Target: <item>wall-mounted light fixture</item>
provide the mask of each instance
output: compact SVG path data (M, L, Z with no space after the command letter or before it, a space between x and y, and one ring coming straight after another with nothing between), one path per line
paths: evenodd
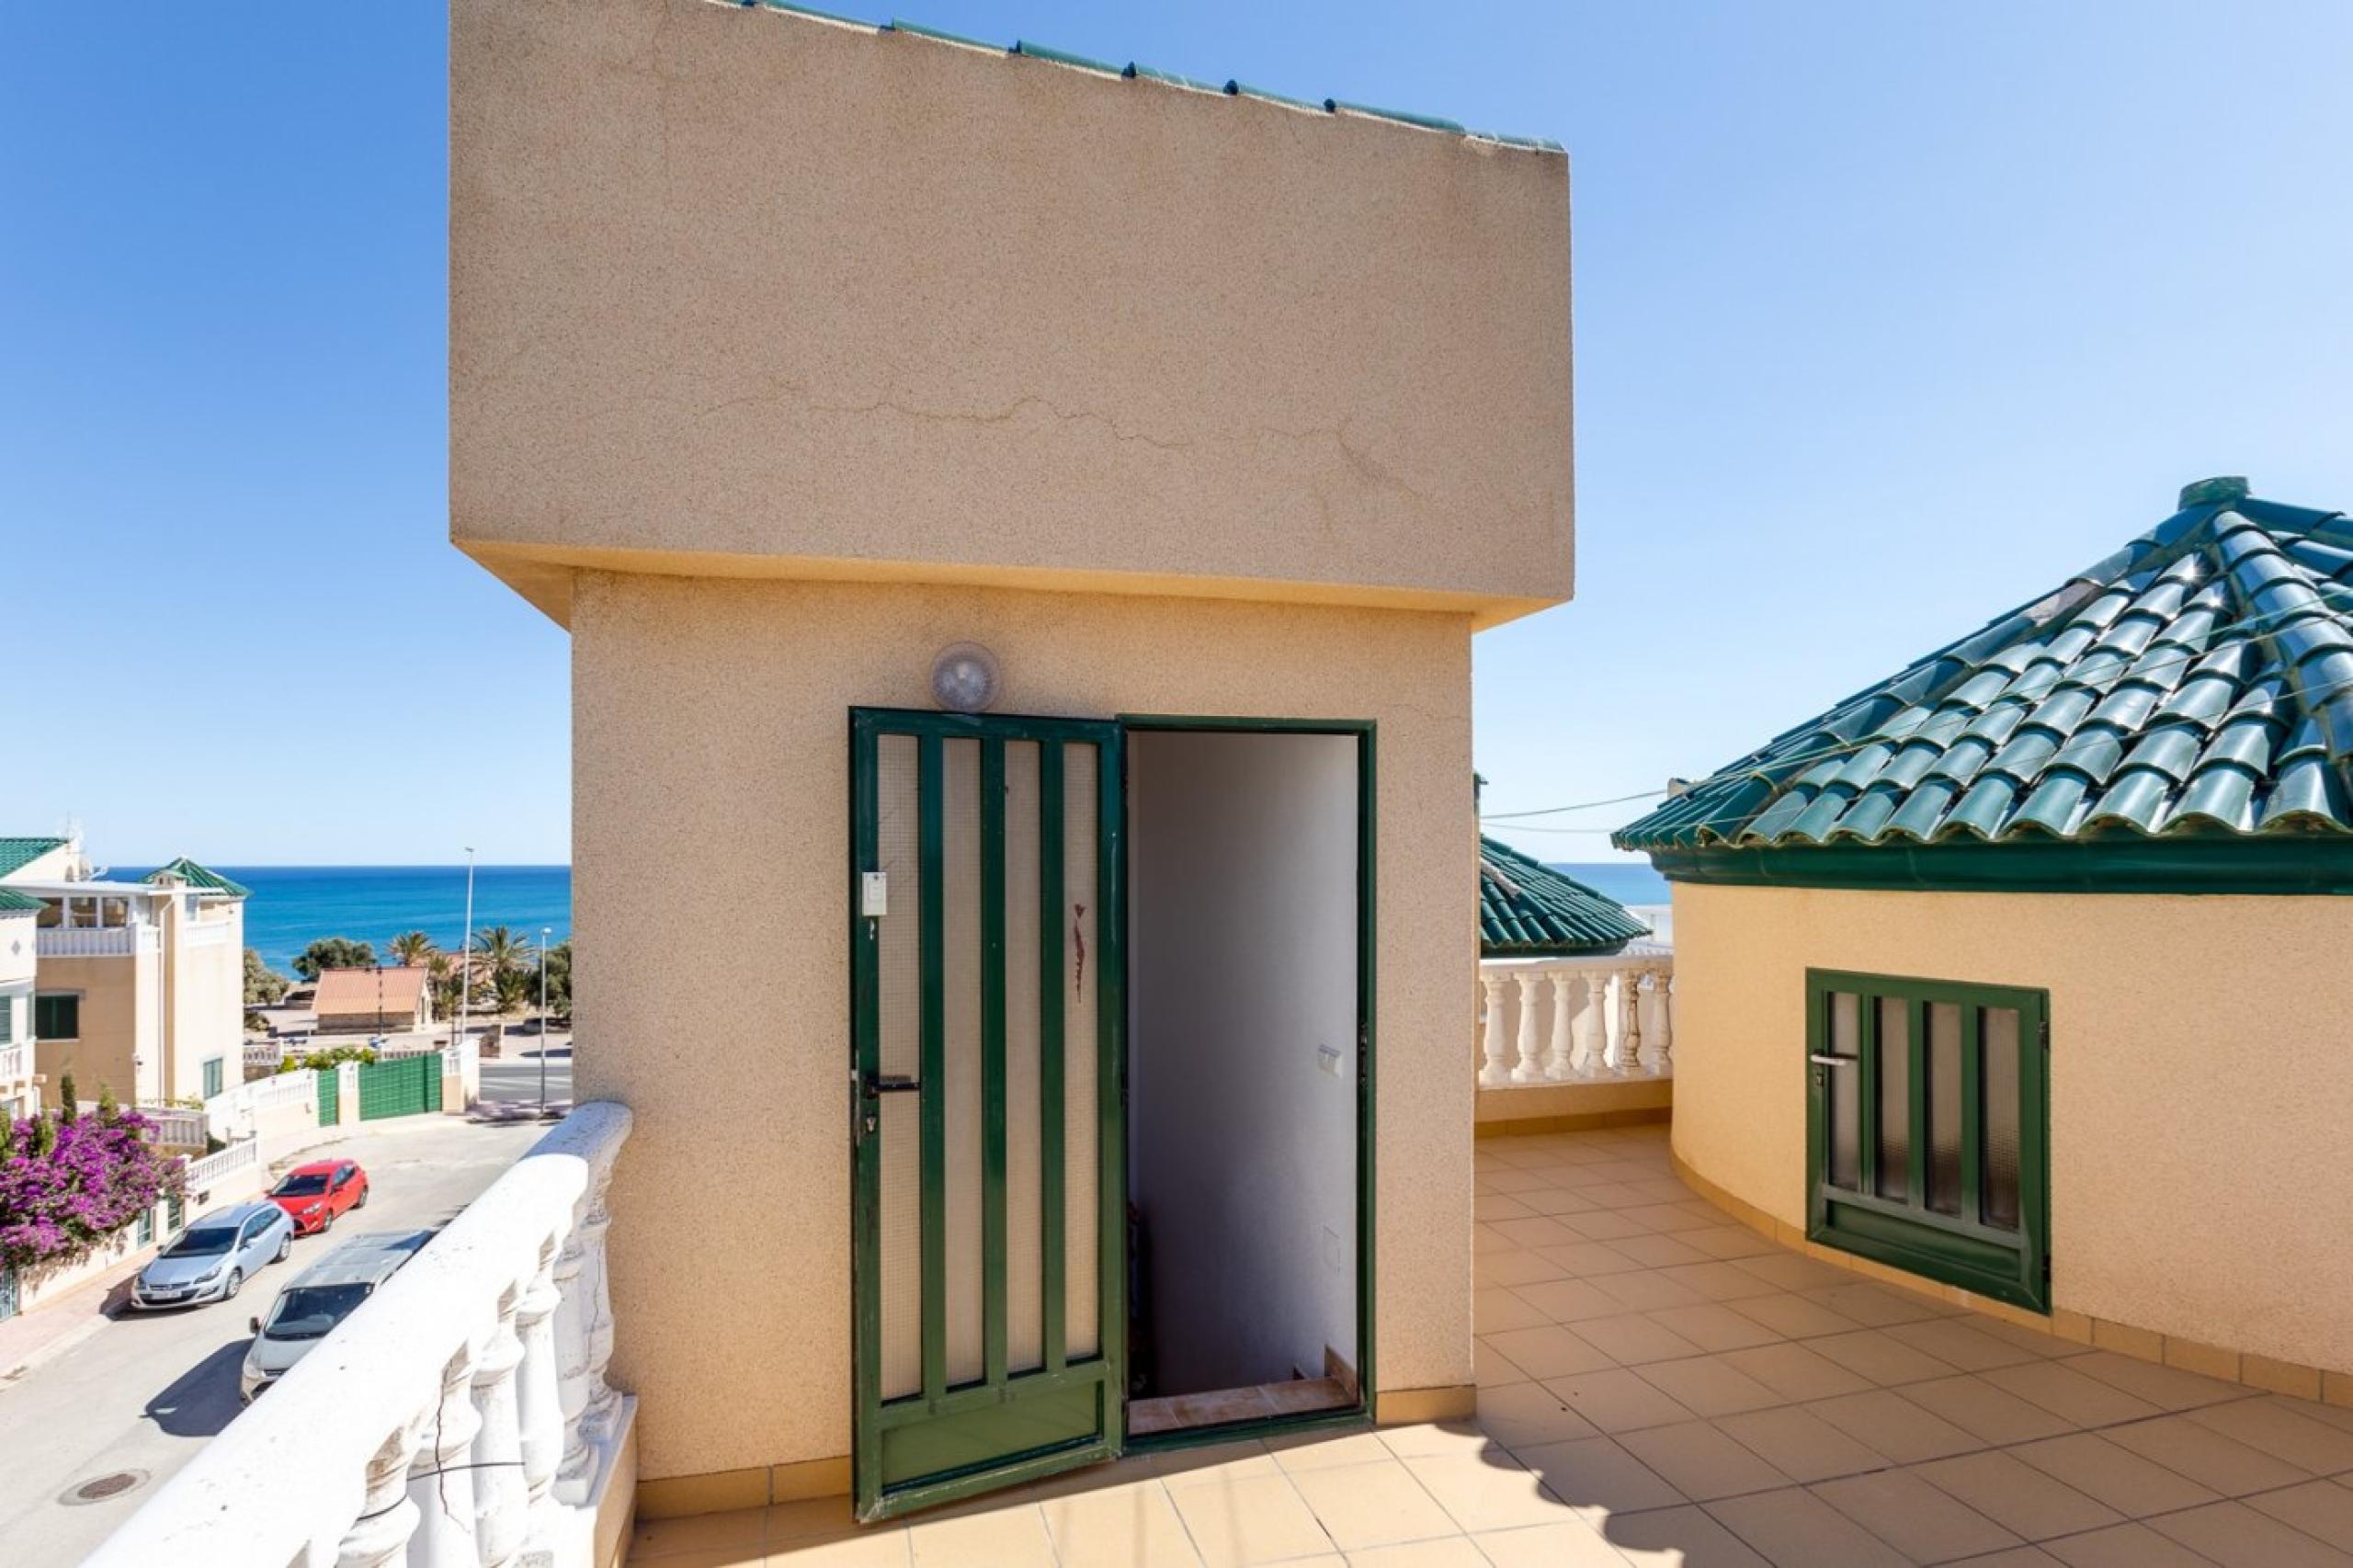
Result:
M958 642L942 649L935 658L929 682L934 700L946 710L974 714L987 710L1001 695L1001 673L997 659L987 648L973 642Z

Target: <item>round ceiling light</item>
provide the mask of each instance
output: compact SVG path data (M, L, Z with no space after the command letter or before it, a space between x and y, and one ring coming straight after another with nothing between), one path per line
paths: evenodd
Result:
M973 642L958 642L941 650L933 662L930 679L933 699L945 710L964 714L986 711L1001 695L1001 673L997 659L987 648Z

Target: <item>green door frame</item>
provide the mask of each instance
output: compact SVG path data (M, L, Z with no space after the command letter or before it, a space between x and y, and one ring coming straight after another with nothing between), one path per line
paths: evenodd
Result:
M1371 1416L1374 1406L1374 1368L1376 1015L1375 956L1377 835L1377 723L1373 721L1147 714L1122 714L1118 721L1123 732L1215 732L1348 735L1358 740L1358 1085L1357 1214L1358 1405L1352 1408L1261 1418L1128 1437L1128 1447L1140 1450L1181 1448L1267 1433L1357 1425ZM1121 1097L1125 1098L1123 1053Z
M1805 972L1807 1078L1807 1232L1808 1239L2039 1312L2049 1309L2048 1079L2049 996L2038 989L1809 968ZM2015 1232L1982 1222L1983 1072L1980 1010L2014 1008L2018 1016L2018 1225ZM1961 1012L1961 1215L1947 1215L1927 1207L1928 1062L1927 1007L1934 1003L1956 1004ZM1903 1199L1880 1195L1879 1004L1884 999L1906 1009L1908 1160ZM1858 1172L1856 1190L1830 1185L1831 996L1834 993L1857 995L1857 1055L1845 1070L1858 1073Z
M1125 908L1122 730L1111 722L855 708L850 712L851 851L847 877L853 1054L847 1093L853 1169L854 1503L860 1519L874 1520L1119 1456L1124 1437L1126 1284L1124 1142ZM882 1153L869 1119L881 1092L879 922L860 915L860 874L879 869L878 742L886 733L917 741L923 971L919 1084L941 1084L944 1054L942 931L943 744L953 737L979 742L981 787L983 1377L950 1389L945 1379L945 1270L944 1134L946 1104L936 1093L921 1096L924 1388L916 1394L881 1399L880 1246ZM1083 1358L1066 1356L1062 1210L1062 1014L1040 1008L1042 1366L1013 1375L1006 1368L1004 885L1004 745L1008 740L1039 742L1040 814L1063 819L1063 745L1074 742L1097 746L1097 1351ZM1040 984L1058 994L1063 967L1062 837L1041 834ZM935 1444L941 1466L886 1484L886 1433L900 1432L903 1455L924 1426L953 1438ZM1070 1416L1093 1401L1092 1431L1076 1432Z

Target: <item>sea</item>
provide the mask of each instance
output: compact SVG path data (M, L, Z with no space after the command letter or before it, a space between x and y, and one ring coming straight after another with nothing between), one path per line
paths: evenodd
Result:
M468 868L458 866L327 867L215 865L211 869L252 890L244 910L244 939L275 971L290 972L292 959L315 939L335 936L369 943L387 962L391 938L408 930L425 930L443 950L457 951L464 933ZM503 924L538 943L545 927L558 943L570 938L571 872L569 866L481 866L474 867L472 929Z
M333 936L369 942L384 957L392 937L408 930L423 929L446 951L459 949L464 924L467 869L463 865L375 867L223 866L213 869L252 890L244 910L245 941L282 973L313 940ZM484 866L474 868L474 929L503 924L539 942L542 928L551 928L557 942L570 938L571 871L568 866ZM1557 863L1553 869L1625 904L1652 904L1670 902L1669 884L1645 862Z
M1645 860L1602 863L1551 863L1551 868L1620 903L1626 905L1664 904L1671 902L1670 884Z

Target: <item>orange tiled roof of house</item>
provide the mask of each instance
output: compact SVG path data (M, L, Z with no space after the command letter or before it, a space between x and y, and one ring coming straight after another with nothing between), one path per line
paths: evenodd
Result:
M425 968L412 966L387 966L380 968L331 969L321 971L313 1008L319 1016L371 1013L379 1010L394 1015L415 1014L429 975Z

